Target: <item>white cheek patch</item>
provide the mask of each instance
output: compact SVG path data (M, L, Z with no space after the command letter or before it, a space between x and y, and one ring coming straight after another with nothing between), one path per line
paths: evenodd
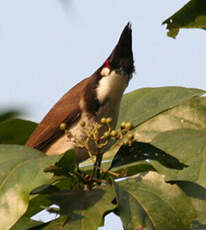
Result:
M104 67L101 71L101 75L104 76L108 75L110 73L110 69L108 67Z
M103 77L102 77L96 90L97 90L97 97L100 103L101 103L107 98L111 98L109 99L113 101L117 100L121 100L120 99L127 85L127 78L124 76L118 74L114 71L110 71L110 72L107 76Z

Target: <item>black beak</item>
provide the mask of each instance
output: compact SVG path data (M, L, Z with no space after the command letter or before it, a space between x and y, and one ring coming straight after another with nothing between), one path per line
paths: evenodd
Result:
M132 32L131 25L129 22L125 27L116 46L108 59L111 69L113 69L126 72L129 76L130 75L134 72L135 68L134 67L134 63L132 49Z

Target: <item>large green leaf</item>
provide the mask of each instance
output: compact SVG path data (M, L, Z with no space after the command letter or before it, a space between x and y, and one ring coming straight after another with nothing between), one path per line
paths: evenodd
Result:
M25 144L26 141L29 137L35 128L36 128L37 124L33 122L19 119L11 119L0 123L0 144Z
M190 88L176 87L161 87L159 88L147 88L139 89L130 93L126 94L123 98L120 107L120 112L118 122L118 126L123 121L131 121L134 126L140 125L142 123L163 112L172 108L189 100L195 96L199 96L205 93L205 91L197 89Z
M132 132L134 133L136 138L138 141L147 142L151 142L154 137L159 134L166 131L178 129L189 128L200 130L198 129L204 129L206 126L206 97L193 97L193 98L189 100L182 104L175 107L156 116L144 123L135 128Z
M130 230L138 229L157 230L164 230L168 229L177 230L188 230L192 221L195 217L195 212L193 208L190 200L184 193L177 185L171 185L164 182L164 177L154 172L150 172L145 175L143 174L139 176L135 179L130 179L119 182L114 184L117 196L118 208L118 213L122 220L124 225L125 229Z
M59 157L59 156L48 157L44 154L36 150L24 146L12 145L0 145L0 218L1 216L0 229L8 230L25 212L28 206L29 200L29 194L31 190L40 185L44 183L48 182L51 176L43 172L44 168L54 163Z
M158 114L150 119L134 128L130 133L133 133L137 141L151 143L154 138L161 133L163 136L166 131L186 128L190 128L198 130L206 127L206 97L200 97L196 96L185 102L175 107L163 112ZM117 152L121 146L122 141L119 141L109 149L105 154L104 159L111 160Z
M176 38L180 28L199 28L206 29L206 5L205 0L191 0L183 7L173 15L164 21L163 24L167 24L167 29L169 30L168 35L169 36L175 38Z
M173 180L177 181L184 180L194 182L206 188L206 129L199 130L189 129L178 129L171 131L161 133L153 139L152 144L178 159L183 163L188 166L181 170L170 169L164 166L156 161L150 161L155 169L166 176L165 179L170 181Z

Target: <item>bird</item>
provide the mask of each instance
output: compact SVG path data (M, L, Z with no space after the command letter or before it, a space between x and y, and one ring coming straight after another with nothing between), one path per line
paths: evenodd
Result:
M117 122L121 100L124 92L135 71L132 47L132 31L131 24L129 21L124 28L114 49L106 60L91 76L86 78L77 84L66 93L51 109L35 129L27 141L25 145L34 148L43 152L47 155L55 155L62 154L71 149L75 149L75 161L78 163L83 161L89 158L88 150L82 147L77 146L70 136L65 133L65 131L60 129L60 125L64 123L72 136L76 136L80 140L84 140L86 136L84 129L81 124L84 122L86 127L90 127L97 123L99 123L103 117L107 117L112 118L111 127L115 128ZM95 143L89 144L95 153ZM103 129L100 134L104 133Z

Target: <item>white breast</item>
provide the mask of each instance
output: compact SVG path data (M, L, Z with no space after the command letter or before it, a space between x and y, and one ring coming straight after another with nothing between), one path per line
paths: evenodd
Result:
M112 71L106 76L102 77L97 88L97 97L101 105L97 115L99 120L103 117L111 117L113 121L112 123L112 127L113 129L116 125L117 119L118 118L120 102L124 91L127 86L128 82L128 76L124 76L120 74L118 74L114 71Z

